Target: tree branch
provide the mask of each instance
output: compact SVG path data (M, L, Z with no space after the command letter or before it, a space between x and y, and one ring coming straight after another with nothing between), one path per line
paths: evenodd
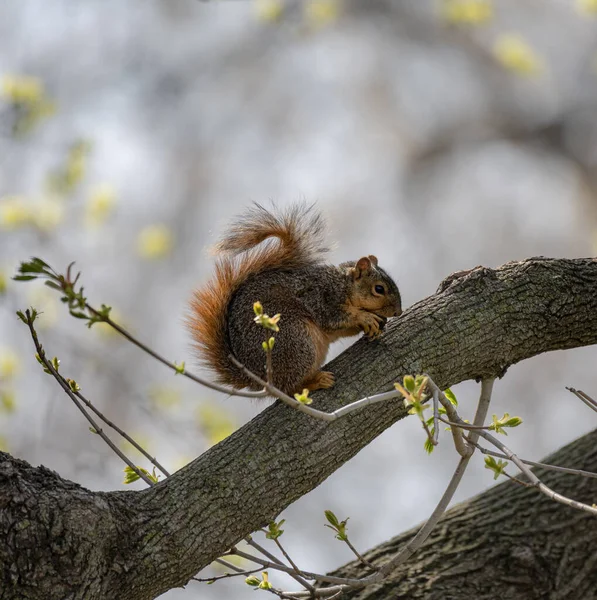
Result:
M119 596L114 590L127 590L126 600L147 600L173 587L185 584L194 574L247 535L272 521L285 507L315 487L393 423L406 415L402 401L379 403L331 423L319 421L276 402L240 430L161 483L146 491L99 493L87 490L2 455L0 475L0 532L8 541L0 557L3 578L0 589L18 588L21 599L108 598ZM387 391L406 373L428 373L442 390L463 380L499 377L512 364L544 352L597 343L597 259L562 260L535 258L492 270L479 268L445 286L443 291L416 304L391 323L379 341L360 340L325 368L336 374L336 387L313 394L314 406L326 412L365 396ZM59 560L50 540L56 526L60 527L62 555L70 560ZM15 522L30 525L15 529Z

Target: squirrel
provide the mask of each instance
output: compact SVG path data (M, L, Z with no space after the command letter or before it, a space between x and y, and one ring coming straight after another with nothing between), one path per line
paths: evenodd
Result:
M401 315L401 297L396 283L378 264L378 259L371 255L335 266L323 262L326 251L323 218L313 205L295 204L285 211L269 210L256 203L235 221L214 249L220 256L216 263L214 279L194 292L187 322L202 361L217 373L217 381L237 389L247 388L255 390L262 389L229 359L231 354L249 370L266 379L266 364L262 343L272 334L254 323L254 303L259 301L268 314L281 313L281 322L272 353L272 384L287 394L333 387L335 378L331 372L321 370L330 344L341 337L356 335L362 331L371 339L379 337L388 317Z

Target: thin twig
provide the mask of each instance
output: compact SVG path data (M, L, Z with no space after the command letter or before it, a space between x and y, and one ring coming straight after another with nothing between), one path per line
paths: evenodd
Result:
M597 516L597 508L571 499L556 492L547 486L525 465L523 461L498 439L486 431L480 430L478 436L482 437L498 448L506 455L505 458L515 463L516 465L530 481L532 485L552 500L577 509ZM466 424L461 422L459 417L453 429L466 428Z
M248 369L232 355L229 355L230 360L251 379L264 387L267 392L291 407L312 417L328 422L334 421L344 416L369 405L388 400L397 398L401 396L400 392L394 390L361 399L349 404L329 413L315 409L296 400L261 378Z
M426 375L428 382L427 384L432 391L432 393L436 393L450 420L455 420L453 417L459 418L457 412L452 404L431 378ZM458 428L451 428L451 431L455 447L459 455L464 458L469 456L472 454L473 450L466 442L461 430ZM480 397L479 404L481 401Z
M273 385L273 373L272 354L272 350L268 345L266 352L266 375L268 384Z
M303 591L285 592L285 596L291 600L317 598L326 598L329 600L333 600L341 597L346 591L353 590L354 588L348 585L335 585L324 588L317 588L312 595L309 592Z
M246 543L278 565L285 565L281 560L259 544L250 537L245 538ZM296 567L292 561L287 557L293 568L288 574L296 580L302 586L309 590L314 590L313 586L306 581L301 575L302 571ZM283 551L285 555L287 554Z
M534 467L580 476L591 478L597 478L597 473L590 472L582 470L569 468L521 459L520 459L523 463ZM477 444L473 444L478 448L481 453L503 459L509 458L505 454L487 449Z
M157 468L167 477L171 474L159 463L155 457L153 457L146 451L131 437L114 423L108 419L87 399L79 392L75 392L75 395L107 425L113 429L126 440L136 449L141 453Z
M433 390L432 394L433 410L433 415L434 419L433 424L433 434L432 443L435 447L438 443L439 429L439 399L437 390Z
M300 574L307 579L330 583L347 585L353 587L363 587L369 583L369 578L362 579L337 577L301 570ZM238 549L234 548L233 553L239 556L263 566L263 567L284 572L290 575L295 574L294 569L283 564L266 560L255 556Z
M243 570L242 568L220 557L221 558L217 558L213 561L237 572L242 572Z
M137 467L112 441L103 431L89 413L84 408L75 394L71 389L68 383L54 368L50 361L47 360L43 347L39 341L33 322L30 311L26 310L27 323L38 354L44 366L56 380L76 406L90 423L94 430L117 455L124 462L144 481L152 487L155 483Z
M581 390L577 390L571 387L566 387L566 389L572 393L580 399L584 403L590 408L597 413L597 402Z
M347 536L343 540L355 555L360 561L362 563L366 566L374 571L378 571L378 567L363 557L357 550L350 541Z
M204 578L192 577L191 579L197 582L204 583L213 583L218 580L240 576L245 576L253 574L262 570L262 568L261 567L251 570L243 571L239 571L232 573L226 573L222 575L208 578Z
M398 566L410 558L422 545L435 527L448 506L462 478L472 456L472 448L462 442L464 447L469 450L466 455L462 455L451 479L442 497L429 518L417 533L391 560L382 566L378 573L372 576L373 581L380 582ZM481 392L477 408L475 419L483 417L491 397L493 380L482 380ZM428 383L432 390L437 390L441 402L443 393L429 377ZM444 407L454 415L458 417L453 405L443 396L450 408L443 403ZM454 436L455 443L459 436Z
M445 419L441 417L438 419L443 423L447 425L462 429L467 431L490 430L490 426L475 426L465 422L459 423Z
M281 544L278 538L274 538L274 542L275 542L278 548L282 553L292 567L298 572L300 572L299 568L297 566L284 548Z
M99 317L101 321L107 324L114 329L129 341L160 362L176 372L198 383L211 389L225 393L229 395L253 398L262 398L268 395L264 390L256 391L244 391L238 390L217 384L201 378L193 374L185 369L181 370L180 367L160 355L135 337L115 322L109 317L103 315L86 302L85 306L91 313Z

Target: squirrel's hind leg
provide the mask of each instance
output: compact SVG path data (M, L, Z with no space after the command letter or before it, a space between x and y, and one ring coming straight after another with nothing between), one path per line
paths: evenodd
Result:
M318 371L303 381L302 387L307 389L313 391L320 389L327 389L333 387L335 380L333 373L328 371Z

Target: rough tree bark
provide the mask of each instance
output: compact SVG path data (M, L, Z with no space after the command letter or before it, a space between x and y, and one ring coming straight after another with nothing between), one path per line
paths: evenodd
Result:
M469 600L594 600L597 596L597 523L594 516L555 503L536 491L507 481L448 511L425 544L411 560L395 570L389 582L345 594L346 600ZM597 429L572 443L545 459L546 463L597 472ZM533 470L550 487L572 498L591 504L597 502L597 480L538 469ZM383 564L416 533L416 528L379 546L364 555L375 564ZM352 563L334 572L338 576L357 577L368 575L358 563Z
M190 577L247 534L265 525L293 501L310 491L395 421L406 416L400 401L379 404L331 424L319 422L278 403L268 408L241 429L156 487L143 491L98 493L89 491L45 469L35 469L4 454L0 456L0 599L146 600L187 582ZM597 343L597 259L562 260L537 258L505 265L496 270L478 269L446 286L443 291L412 306L377 342L359 341L328 366L337 375L337 386L314 395L317 408L332 409L366 395L388 390L403 374L428 372L440 386L447 387L464 380L503 374L509 365L543 352ZM520 492L513 491L510 512L515 513ZM469 516L460 516L463 531Z

